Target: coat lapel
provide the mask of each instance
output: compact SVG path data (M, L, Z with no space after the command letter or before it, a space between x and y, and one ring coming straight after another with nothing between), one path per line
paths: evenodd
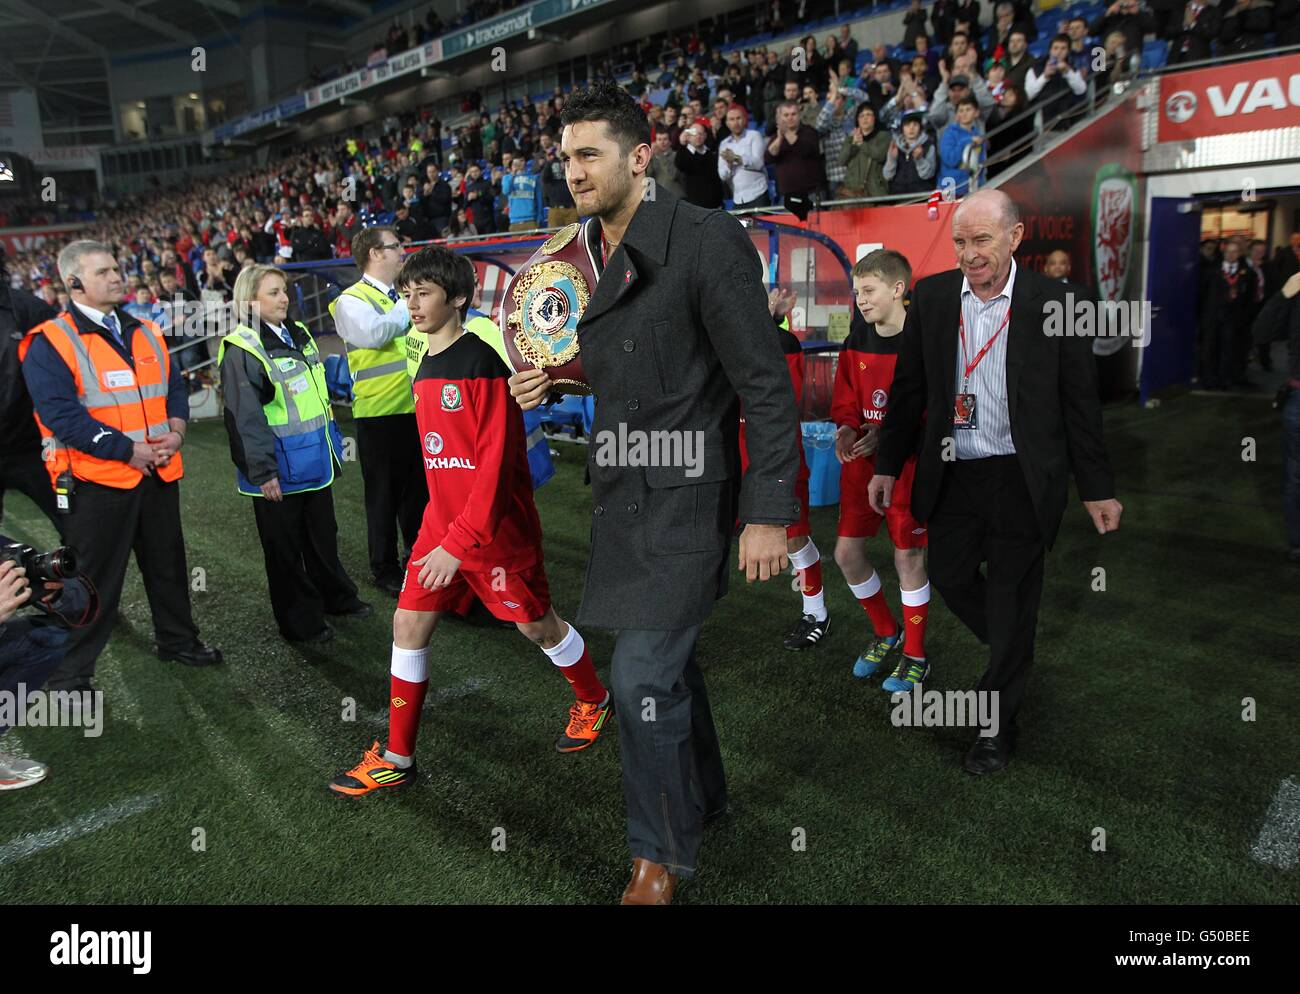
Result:
M1011 313L1007 332L1008 336L1006 356L1006 379L1009 422L1014 426L1016 417L1019 378L1025 364L1030 346L1031 336L1042 331L1039 286L1034 274L1018 265L1016 282L1012 292Z
M958 324L961 317L961 298L962 274L959 269L952 271L952 290L941 295L940 299L944 302L939 319L938 350L938 368L944 371L945 381L945 408L951 413L954 398L956 394L958 354Z
M679 198L668 195L662 195L653 200L643 200L632 217L622 241L607 263L608 272L601 274L595 291L579 323L580 328L612 308L633 290L641 276L628 248L634 248L647 259L661 266L666 265L668 240ZM599 261L601 224L594 217L587 225L588 246L595 260Z

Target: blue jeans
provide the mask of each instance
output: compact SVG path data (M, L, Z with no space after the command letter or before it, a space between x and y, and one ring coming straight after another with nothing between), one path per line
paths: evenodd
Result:
M19 619L0 625L0 692L15 693L21 683L28 693L41 689L63 660L68 639L68 630L51 625L38 625L27 619ZM8 730L8 726L0 724L0 737ZM26 702L19 702L20 707L26 707Z
M1284 452L1284 482L1283 493L1285 526L1290 550L1300 549L1300 388L1292 387L1283 408Z

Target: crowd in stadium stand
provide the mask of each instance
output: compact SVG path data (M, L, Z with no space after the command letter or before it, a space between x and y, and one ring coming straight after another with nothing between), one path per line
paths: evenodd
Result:
M996 2L982 25L978 0L937 0L927 9L916 0L899 15L899 45L860 53L847 23L822 39L803 37L798 52L763 44L722 54L723 32L717 18L688 34L666 35L614 50L593 69L604 76L626 63L636 66L625 86L645 107L655 138L649 176L678 195L703 206L750 207L812 196L828 200L921 194L950 184L957 195L997 174L1031 151L1040 128L1068 127L1092 100L1102 100L1155 33L1168 40L1169 62L1205 58L1213 38L1223 50L1295 43L1300 15L1283 22L1300 0L1239 0L1227 11L1203 4L1122 0L1035 18L1028 0ZM351 236L368 221L392 222L405 243L553 226L576 219L558 152L564 94L559 87L549 99L479 110L451 129L426 108L388 116L373 132L335 135L260 168L135 198L103 212L82 235L112 243L130 284L128 303L145 307L206 291L227 294L240 268L253 262L304 261L348 257ZM54 303L67 303L53 264L60 242L9 260L10 280ZM769 28L802 5L763 6ZM465 107L479 108L477 93L466 95Z

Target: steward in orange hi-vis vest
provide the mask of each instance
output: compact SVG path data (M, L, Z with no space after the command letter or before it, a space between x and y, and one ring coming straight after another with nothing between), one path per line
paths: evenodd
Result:
M129 348L133 362L128 362L102 335L81 333L71 314L65 312L31 330L19 345L18 355L22 362L36 337L43 334L73 374L77 389L77 398L91 417L139 443L168 432L167 398L171 366L168 350L160 330L150 321L140 320L138 325L124 330L130 332ZM47 450L46 467L53 484L66 469L79 479L119 489L133 489L144 475L126 462L93 456L63 444L37 415L36 420ZM166 483L183 477L183 461L178 451L166 464L155 467L155 474Z

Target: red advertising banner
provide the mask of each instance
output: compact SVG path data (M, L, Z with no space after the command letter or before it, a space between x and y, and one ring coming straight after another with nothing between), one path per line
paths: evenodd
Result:
M42 247L47 240L56 239L61 240L85 227L83 224L69 224L38 227L12 228L0 228L0 244L11 259L17 253L30 251Z
M1300 53L1277 58L1250 60L1227 65L1167 75L1162 78L1157 137L1158 142L1177 141L1209 136L1296 126L1300 125Z

